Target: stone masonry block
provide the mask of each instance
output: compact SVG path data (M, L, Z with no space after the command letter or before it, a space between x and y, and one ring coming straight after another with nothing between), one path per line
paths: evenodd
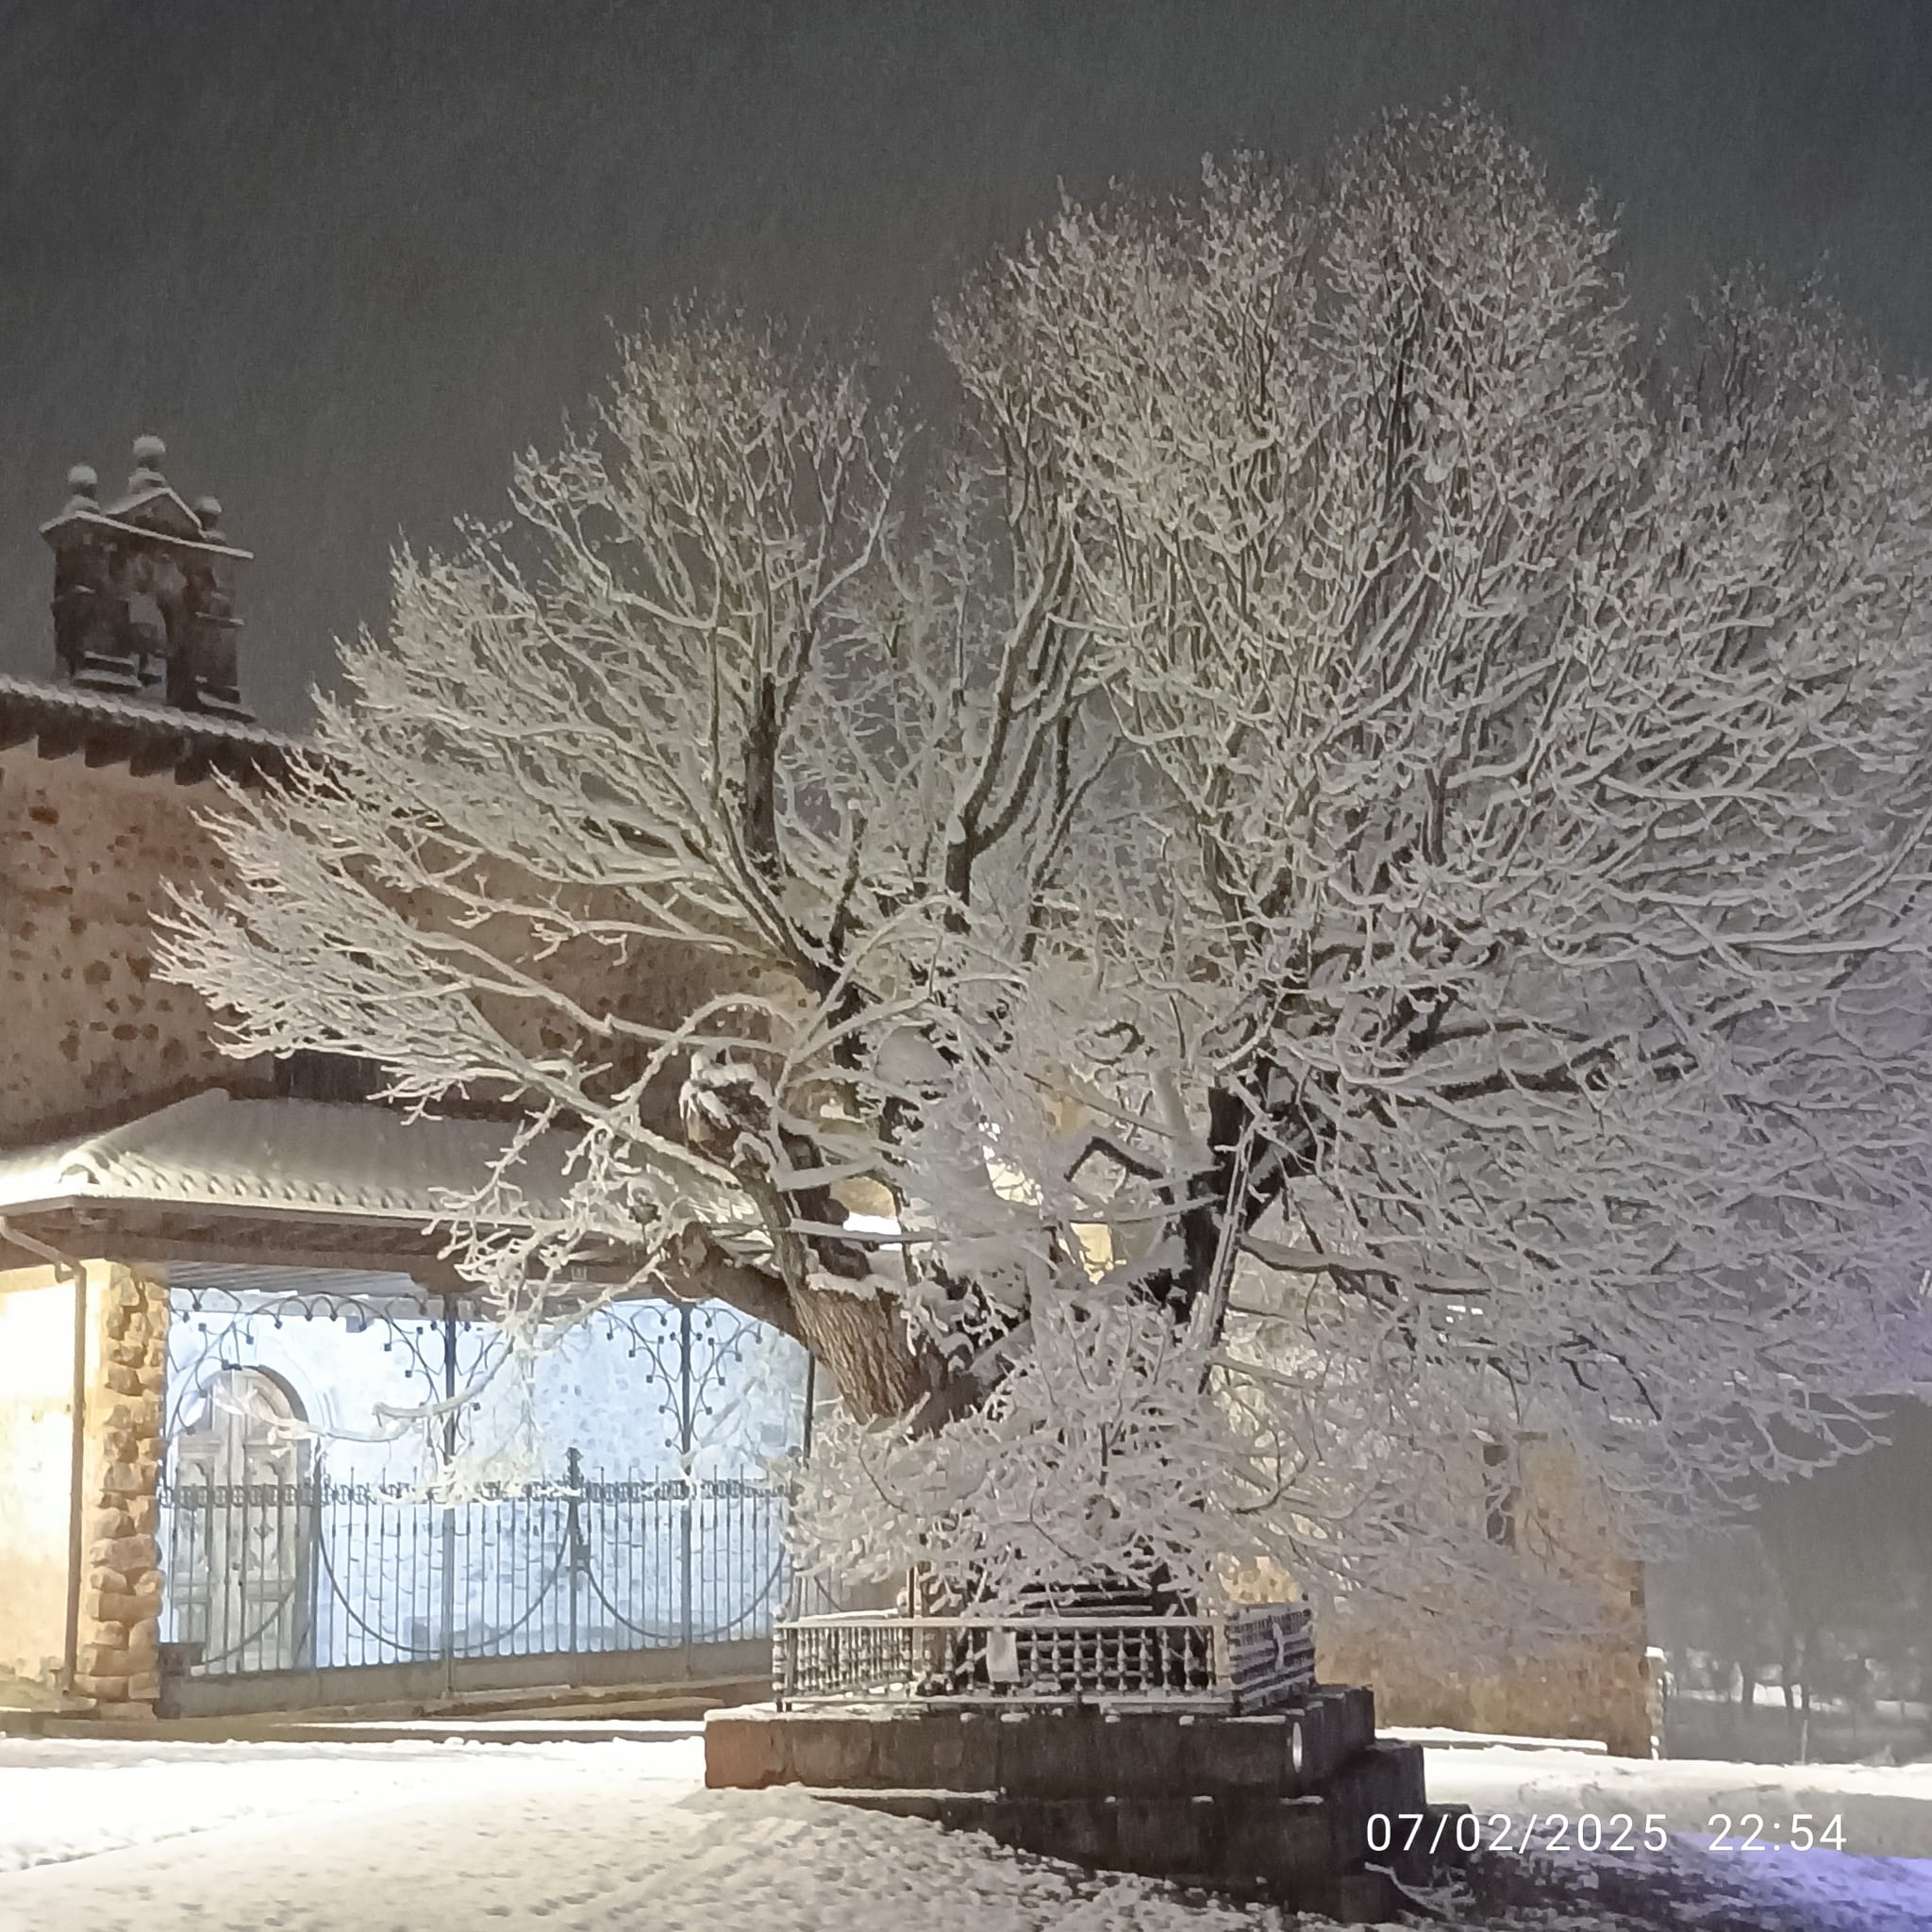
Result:
M1254 1890L1290 1905L1299 1905L1340 1871L1326 1803L1321 1796L1309 1795L1290 1799L1245 1798L1226 1801L1220 1808L1220 1840L1213 1869L1232 1886Z
M874 1779L878 1785L898 1790L993 1790L998 1782L996 1723L983 1714L940 1707L872 1721Z
M157 1476L157 1466L153 1461L142 1459L139 1461L111 1463L103 1471L100 1488L104 1496L148 1495L154 1492Z
M1082 1798L1101 1788L1117 1795L1119 1788L1101 1741L1113 1728L1105 1725L1097 1712L1043 1709L1001 1715L998 1748L999 1790L1015 1797L1047 1800ZM1176 1741L1174 1766L1177 1782L1178 1757Z
M140 1621L153 1610L153 1601L119 1591L91 1589L84 1592L82 1606L84 1616L95 1623L124 1626Z
M875 1720L871 1726L873 1737L872 1775L877 1786L897 1790L936 1790L941 1787L936 1765L935 1715L941 1715L924 1709L914 1709Z
M874 1768L874 1724L883 1721L867 1716L833 1717L788 1713L779 1721L786 1781L835 1789L862 1789L877 1782Z
M708 1788L758 1790L784 1781L784 1754L778 1732L783 1720L770 1707L754 1707L747 1709L712 1711L707 1715L705 1726L705 1782Z
M1343 1868L1355 1865L1368 1855L1369 1820L1378 1814L1394 1818L1426 1809L1422 1749L1419 1745L1383 1741L1359 1754L1335 1774L1324 1790L1329 1806L1337 1860Z
M1257 1792L1273 1796L1287 1795L1301 1788L1290 1756L1291 1721L1283 1715L1198 1719L1181 1732L1187 1790L1215 1795Z
M941 1789L965 1791L992 1791L998 1785L999 1725L996 1720L982 1712L936 1713L930 1727L934 1782Z
M75 1680L75 1690L81 1696L94 1702L118 1703L126 1700L129 1681L127 1676L97 1676L89 1673L77 1672Z
M1322 1702L1330 1712L1340 1739L1340 1751L1344 1758L1369 1747L1375 1740L1374 1696L1367 1687L1323 1686L1319 1692Z
M1366 1686L1323 1683L1316 1687L1317 1694L1331 1703L1340 1715L1338 1721L1348 1748L1353 1750L1365 1748L1374 1741L1373 1692Z
M1461 1846L1457 1841L1458 1821L1474 1815L1467 1806L1424 1805L1424 1824L1410 1846L1406 1833L1386 1859L1377 1857L1375 1863L1388 1863L1399 1879L1421 1890L1441 1883L1450 1873L1466 1870L1472 1861L1467 1834ZM1474 1841L1480 1843L1479 1831Z
M153 1536L133 1535L128 1537L96 1541L89 1548L89 1565L92 1572L113 1571L127 1574L139 1574L155 1568L158 1561Z
M130 1397L142 1396L145 1387L141 1370L120 1363L110 1363L104 1368L100 1378L103 1385L112 1392Z
M1006 1801L988 1791L946 1791L940 1792L940 1822L945 1829L979 1831L993 1835Z
M1008 1798L997 1802L991 1834L1002 1842L1038 1856L1060 1858L1092 1867L1111 1867L1118 1859L1117 1802L1097 1793L1080 1798L1028 1802Z
M1173 1797L1209 1789L1211 1754L1198 1744L1205 1719L1124 1710L1082 1717L1091 1731L1084 1746L1084 1757L1092 1767L1105 1767L1106 1789L1122 1799Z
M1210 1865L1215 1829L1215 1800L1177 1791L1165 1797L1123 1798L1113 1808L1116 1837L1115 1860L1120 1869L1150 1876L1171 1877L1206 1872Z
M1339 1874L1324 1890L1311 1897L1311 1907L1326 1917L1346 1924L1376 1924L1394 1922L1402 1916L1403 1903L1385 1874L1375 1870Z
M1296 1789L1304 1791L1317 1789L1346 1758L1339 1720L1340 1713L1327 1702L1315 1697L1285 1712L1289 1759L1292 1769L1298 1734L1300 1765Z

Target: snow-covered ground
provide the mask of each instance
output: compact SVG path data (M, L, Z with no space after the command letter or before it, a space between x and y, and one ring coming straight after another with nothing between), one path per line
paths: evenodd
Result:
M1733 1836L1743 1836L1746 1815L1761 1819L1766 1841L1789 1842L1794 1814L1808 1816L1812 1834L1822 1836L1830 1818L1843 1819L1843 1851L1867 1857L1925 1859L1926 1883L1932 1889L1932 1764L1890 1768L1857 1765L1764 1766L1720 1760L1644 1760L1580 1751L1494 1747L1427 1750L1427 1785L1432 1800L1468 1805L1481 1815L1525 1821L1532 1815L1635 1816L1640 1838L1645 1814L1659 1814L1666 1831L1708 1839L1728 1820Z
M1573 1841L1577 1820L1632 1819L1639 1841L1647 1817L1655 1816L1674 1840L1663 1855L1628 1854L1612 1862L1662 1876L1674 1873L1743 1911L1754 1902L1783 1908L1787 1916L1763 1923L1825 1932L1932 1932L1932 1764L1888 1768L1851 1765L1762 1766L1716 1760L1641 1760L1589 1752L1495 1746L1427 1750L1427 1786L1433 1801L1469 1805L1488 1825L1484 1840L1547 1846L1557 1835L1549 1824L1535 1829L1530 1821L1563 1816ZM1832 1820L1841 1821L1842 1850L1795 1848L1793 1824L1802 1817L1812 1838L1824 1839ZM1753 1827L1765 1849L1737 1848Z
M1179 1897L1131 1877L1099 1878L1004 1853L973 1837L813 1802L793 1792L706 1793L700 1739L670 1724L649 1741L548 1744L206 1745L0 1740L0 1925L7 1932L436 1932L520 1922L603 1932L710 1932L740 1924L758 1931L968 1932L1275 1932L1274 1914ZM1795 1932L1924 1932L1932 1927L1932 1769L1808 1768L1802 1790L1778 1772L1731 1764L1648 1764L1586 1753L1490 1746L1430 1751L1431 1794L1491 1812L1663 1811L1673 1831L1696 1832L1714 1809L1840 1810L1849 1845L1871 1855L1714 1855L1683 1839L1655 1863L1724 1880L1720 1896L1764 1900L1763 1924ZM1456 1922L1574 1932L1625 1924L1612 1913L1564 1909Z

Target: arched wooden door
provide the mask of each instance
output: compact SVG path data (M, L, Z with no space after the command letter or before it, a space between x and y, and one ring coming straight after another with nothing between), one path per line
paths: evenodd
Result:
M309 1663L312 1645L308 1603L315 1539L315 1507L308 1480L309 1443L293 1436L289 1425L303 1422L300 1403L281 1379L258 1368L225 1366L204 1387L192 1419L176 1439L173 1491L176 1510L174 1574L168 1578L178 1638L200 1646L200 1662L226 1674L297 1669Z

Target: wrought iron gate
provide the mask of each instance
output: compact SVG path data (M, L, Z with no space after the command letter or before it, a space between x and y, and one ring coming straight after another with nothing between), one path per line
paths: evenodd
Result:
M175 1481L162 1488L163 1561L169 1587L162 1636L179 1668L202 1674L687 1647L768 1637L787 1595L780 1491L746 1478L614 1477L585 1472L572 1449L563 1479L447 1505L423 1499L412 1485L332 1480L324 1471L289 1483Z
M768 1639L786 1604L790 1577L782 1542L783 1497L742 1441L707 1445L706 1418L728 1412L750 1325L728 1310L634 1304L599 1316L623 1360L604 1364L656 1441L657 1467L595 1468L573 1446L553 1476L439 1502L416 1480L391 1480L382 1453L319 1437L293 1445L275 1424L304 1419L299 1391L281 1373L300 1352L284 1324L316 1323L309 1339L333 1359L370 1344L394 1389L432 1402L468 1384L503 1340L484 1324L399 1295L387 1307L364 1295L176 1286L169 1452L158 1484L164 1674L174 1678L233 1678L387 1666L689 1651ZM445 1456L457 1448L454 1422L437 1428Z

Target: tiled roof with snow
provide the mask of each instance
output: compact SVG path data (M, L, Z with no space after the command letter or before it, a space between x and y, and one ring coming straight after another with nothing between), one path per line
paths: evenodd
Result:
M217 766L238 776L281 770L302 741L250 722L175 707L156 701L0 674L0 747L37 740L44 756L64 756L77 750L87 754L91 762L125 762L146 771L172 769L178 774Z
M135 1203L425 1224L471 1199L508 1149L514 1129L497 1123L408 1116L384 1106L286 1099L240 1099L210 1091L90 1136L0 1157L0 1213L77 1203ZM553 1130L535 1141L515 1173L526 1211L502 1217L508 1223L549 1220L561 1205L571 1136ZM751 1218L751 1206L707 1168L666 1144L666 1161L697 1213L728 1225Z

